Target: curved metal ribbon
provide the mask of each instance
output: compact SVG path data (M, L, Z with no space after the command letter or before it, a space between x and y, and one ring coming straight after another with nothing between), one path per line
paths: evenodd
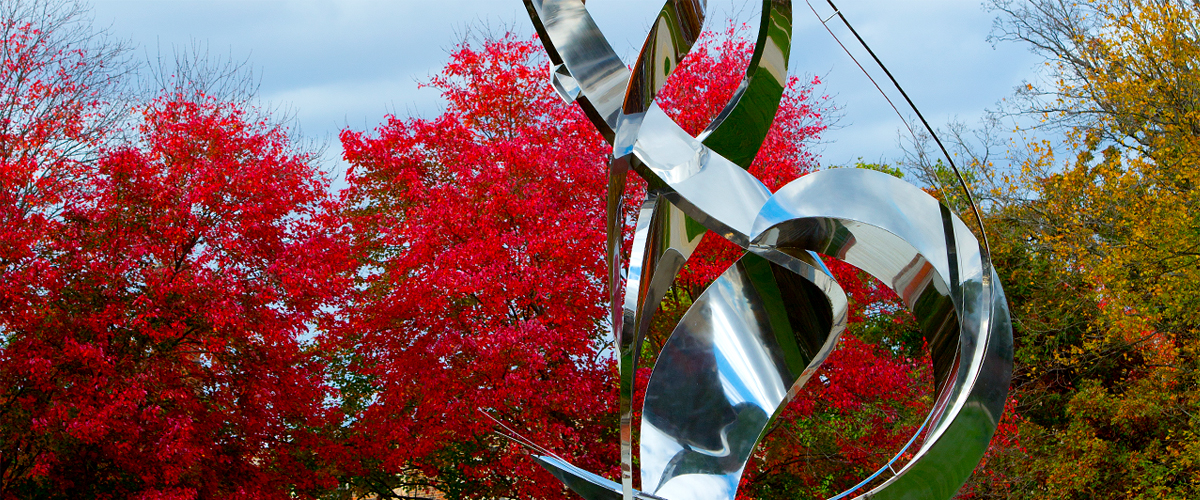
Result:
M695 209L680 211L670 185L644 173L646 166L634 152L643 121L649 117L653 123L666 117L652 99L698 38L704 18L705 0L667 0L634 65L632 75L627 72L580 1L526 1L526 5L552 60L552 84L567 101L576 100L610 143L616 141L608 188L608 252L610 300L621 373L620 386L622 481L626 499L632 492L632 398L637 360L652 317L678 273L715 219L703 217L710 224L698 224L689 216L703 213ZM785 86L790 45L791 13L790 2L765 0L759 40L745 78L732 99L701 136L719 155L736 158L743 169L749 166L769 130ZM623 240L622 202L624 195L625 175L632 167L652 182L639 214L623 301L617 284L621 278L620 246ZM766 188L743 171L738 180L758 198L762 198ZM615 89L623 77L629 81L619 110ZM693 139L667 118L677 136Z
M655 94L697 39L704 14L704 0L668 0L630 73L606 41L580 0L523 0L552 61L551 82L565 99L576 101L614 148L608 192L608 256L614 332L621 364L622 484L618 484L577 468L553 456L535 455L535 459L585 498L733 499L744 465L767 426L828 355L845 325L846 297L815 252L839 258L876 276L894 289L917 316L933 355L938 399L929 420L933 425L911 461L867 496L948 498L960 487L983 454L1001 413L1011 371L1011 330L1003 294L984 252L962 222L926 193L883 173L849 170L821 171L797 180L773 195L745 170L765 139L786 83L791 24L790 0L765 0L758 42L745 79L727 106L699 138L690 136L652 101ZM704 231L713 230L749 252L708 288L684 316L663 349L650 380L642 415L641 461L643 492L632 486L631 403L637 357L653 313ZM649 182L648 195L639 213L623 300L620 292L625 174L632 169Z
M930 348L935 374L937 402L931 413L932 426L913 458L887 481L860 497L879 498L950 498L962 486L984 454L1002 415L1012 368L1012 334L1007 302L991 263L966 225L943 205L923 191L892 176L868 170L836 169L812 173L785 186L764 206L755 225L754 252L812 250L845 261L875 276L893 289L914 314Z

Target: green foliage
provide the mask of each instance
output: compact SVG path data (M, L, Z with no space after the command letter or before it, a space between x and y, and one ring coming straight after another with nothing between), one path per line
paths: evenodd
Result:
M857 168L877 171L891 175L897 178L904 178L904 173L900 169L885 163L869 163L863 162L863 160L860 156L853 164L845 167L835 166L831 168Z

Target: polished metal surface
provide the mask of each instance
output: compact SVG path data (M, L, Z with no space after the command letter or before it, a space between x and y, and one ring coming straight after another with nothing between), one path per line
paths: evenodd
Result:
M705 144L724 157L746 169L751 164L767 135L787 84L788 64L791 46L792 13L790 0L764 0L760 28L755 51L747 69L747 74L728 104L699 137Z
M670 74L689 51L700 35L705 13L706 0L668 0L660 12L633 66L633 71L628 83L623 109L623 114L632 115L646 111L657 93L666 82Z
M753 253L746 254L707 289L683 317L661 353L646 391L641 430L641 469L644 491L670 499L733 498L745 464L767 425L824 361L846 324L846 297L816 256L801 251L794 255L778 254L801 274Z
M874 498L951 498L966 480L986 450L1003 410L1012 368L1012 339L1007 304L991 264L984 256L976 239L961 220L923 191L894 177L868 170L836 169L812 173L785 186L765 205L756 222L753 248L793 252L803 249L835 257L868 272L891 287L914 313L931 351L937 386L931 426L911 460L881 485L862 496Z
M523 0L551 59L550 83L565 100L577 102L613 147L607 199L608 260L613 332L620 366L621 482L613 482L540 451L533 458L585 499L734 499L744 466L769 424L823 362L845 327L847 297L821 261L821 254L855 265L892 287L917 318L933 358L937 399L927 422L891 462L867 479L887 478L870 492L847 491L835 497L950 498L963 484L983 454L1000 418L1011 373L1012 343L1007 304L986 252L960 219L925 192L883 173L850 169L825 170L800 178L773 194L746 170L763 144L786 84L792 25L790 0L765 0L756 49L745 78L725 108L699 137L690 136L653 102L655 95L698 38L704 19L705 0L667 0L630 71L615 54L580 0ZM711 229L748 252L715 281L686 312L659 355L647 387L642 415L640 453L642 492L632 485L632 399L638 356L656 309L705 232ZM648 181L647 197L640 208L627 268L622 255L624 186L630 170ZM891 466L906 451L913 457L897 471Z

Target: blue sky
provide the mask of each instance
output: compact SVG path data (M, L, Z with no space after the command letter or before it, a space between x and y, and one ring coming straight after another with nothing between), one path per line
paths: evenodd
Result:
M469 28L512 29L523 34L533 33L519 0L91 0L96 23L107 27L112 35L132 41L141 55L153 57L196 42L206 43L212 53L248 61L262 81L259 96L269 104L293 110L305 136L330 142L330 160L337 169L336 133L344 127L360 130L377 126L385 114L435 116L443 106L437 94L429 89L418 89L418 83L439 70L449 50ZM987 40L994 16L972 0L839 0L839 7L892 71L927 117L936 124L955 118L971 123L1032 75L1038 62L1024 47L1005 42L994 47ZM791 73L823 75L826 90L844 110L840 129L829 132L821 149L823 164L846 164L861 156L868 161L889 161L900 155L897 136L903 124L863 74L832 40L803 1L794 4L795 29ZM649 25L661 4L660 0L590 0L587 4L615 48L628 59L636 55ZM709 26L723 27L726 19L756 23L758 2L739 0L709 0ZM824 2L812 1L823 16L833 13ZM850 33L835 27L835 33L849 44Z

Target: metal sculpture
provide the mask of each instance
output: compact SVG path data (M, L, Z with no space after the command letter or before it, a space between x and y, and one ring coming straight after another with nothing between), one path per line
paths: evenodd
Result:
M608 260L614 331L619 356L622 478L619 484L576 467L549 453L535 453L533 458L585 499L733 500L745 464L769 424L829 355L846 324L847 298L817 253L855 265L889 285L914 313L930 349L936 378L936 402L928 419L896 457L861 484L834 498L843 498L888 471L893 475L858 498L949 498L959 489L981 458L1000 419L1011 374L1012 338L1006 301L986 251L959 218L924 191L883 173L851 169L824 170L802 177L773 194L746 170L764 141L786 84L792 22L790 0L765 0L756 48L745 78L728 105L699 137L689 135L654 103L654 96L696 40L704 20L705 0L667 0L630 72L608 43L580 0L523 0L550 57L552 85L569 102L576 101L613 147L608 190ZM633 489L631 432L634 368L653 313L702 236L688 227L693 221L741 246L747 253L718 278L687 311L661 352L647 387L640 433L641 491ZM624 180L631 169L648 182L648 193L638 217L628 269L622 274ZM897 472L890 466L914 444L919 447Z

